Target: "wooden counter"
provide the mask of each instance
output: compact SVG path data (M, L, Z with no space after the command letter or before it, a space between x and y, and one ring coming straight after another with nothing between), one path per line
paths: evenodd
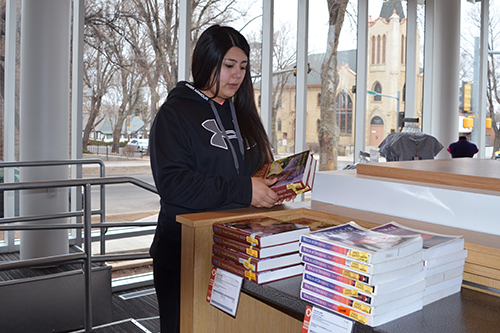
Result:
M463 187L496 191L500 191L500 161L489 159L465 158L457 158L453 159L427 160L358 164L357 169L358 174L378 177L382 177L414 181Z
M480 288L468 287L484 291L483 285L497 288L487 292L494 294L500 288L493 277L500 271L500 237L463 230L455 230L445 227L386 215L346 208L320 202L312 201L285 205L271 209L248 209L183 215L176 218L182 225L182 238L181 333L196 332L229 332L233 333L244 332L278 332L301 332L302 318L300 314L248 292L241 295L236 319L210 305L206 300L206 296L211 269L212 242L212 223L217 222L225 222L249 217L264 216L284 219L300 217L309 217L340 224L353 220L363 226L370 227L392 221L420 229L447 234L463 234L469 251L469 256L474 258L474 265L479 261L476 268L481 267L481 276L475 274L473 283ZM375 332L372 328L357 323L355 332ZM500 314L500 299L494 297L494 313ZM478 251L471 253L472 246L476 246ZM398 332L396 329L381 332ZM488 279L485 285L482 278ZM440 329L434 332L445 332Z

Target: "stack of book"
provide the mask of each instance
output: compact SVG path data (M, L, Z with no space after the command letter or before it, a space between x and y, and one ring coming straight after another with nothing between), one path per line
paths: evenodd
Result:
M463 236L443 235L410 228L399 224L395 222L391 222L372 229L370 229L375 231L393 235L420 235L423 239L423 258L426 269L426 285L424 295L423 306L458 292L461 290L462 280L465 262L468 253L464 246L464 240Z
M385 234L366 229L353 222L304 234L300 238L300 251L305 268L300 293L301 298L312 303L349 317L369 326L377 326L422 309L425 284L425 270L423 262L422 236L418 235L402 236Z
M225 270L260 284L266 283L303 274L303 267L299 253L299 239L301 235L310 231L309 226L305 223L294 223L294 221L285 221L264 217L249 219L227 223L213 223L213 248L212 264Z
M286 198L295 195L301 194L312 190L314 182L315 174L317 167L317 161L308 150L266 164L260 169L253 174L253 177L264 178L275 178L276 182L271 187L279 196L281 198Z

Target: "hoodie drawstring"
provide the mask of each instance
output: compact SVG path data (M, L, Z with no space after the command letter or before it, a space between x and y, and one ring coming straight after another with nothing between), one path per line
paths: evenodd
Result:
M234 147L231 142L229 138L223 125L218 112L214 104L213 100L210 100L209 103L211 107L216 118L217 123L220 128L223 136L227 141L231 150L232 155L234 164L238 175L239 173L239 164ZM239 145L239 148L244 160L244 153L243 142L238 124L238 123L234 106L231 100L229 100L232 118L233 123L235 127L235 130Z

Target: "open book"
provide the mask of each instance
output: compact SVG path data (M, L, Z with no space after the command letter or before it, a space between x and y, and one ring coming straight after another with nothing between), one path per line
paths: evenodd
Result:
M266 164L252 175L255 177L264 178L276 178L276 183L270 187L282 198L303 193L312 190L317 163L316 159L312 155L309 150L300 153L270 162Z

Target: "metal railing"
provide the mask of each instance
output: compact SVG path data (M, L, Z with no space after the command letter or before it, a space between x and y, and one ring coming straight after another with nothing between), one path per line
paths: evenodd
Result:
M0 191L7 191L43 189L66 187L83 187L83 209L79 210L47 215L25 216L0 218L0 231L27 230L68 229L76 229L83 230L84 240L84 252L21 260L0 263L0 270L4 270L66 263L71 262L83 262L85 289L85 301L84 322L85 332L92 332L92 262L100 262L149 258L149 253L140 252L134 253L106 255L105 249L102 245L105 241L105 231L112 227L135 227L154 226L157 222L126 222L106 223L104 211L105 204L104 191L104 185L130 183L153 193L157 193L156 187L148 183L133 177L104 177L104 163L100 160L60 160L58 161L28 162L6 162L0 163L0 167L21 167L44 166L97 163L101 165L100 172L101 178L72 179L64 180L29 182L6 183L0 184ZM32 222L66 217L83 217L83 223L53 224L28 224ZM91 232L92 228L101 228L101 254L92 256L92 241ZM99 210L91 210L91 186L101 186L101 205ZM101 223L91 223L91 217L94 213L101 215ZM16 222L25 222L21 225L5 225Z

